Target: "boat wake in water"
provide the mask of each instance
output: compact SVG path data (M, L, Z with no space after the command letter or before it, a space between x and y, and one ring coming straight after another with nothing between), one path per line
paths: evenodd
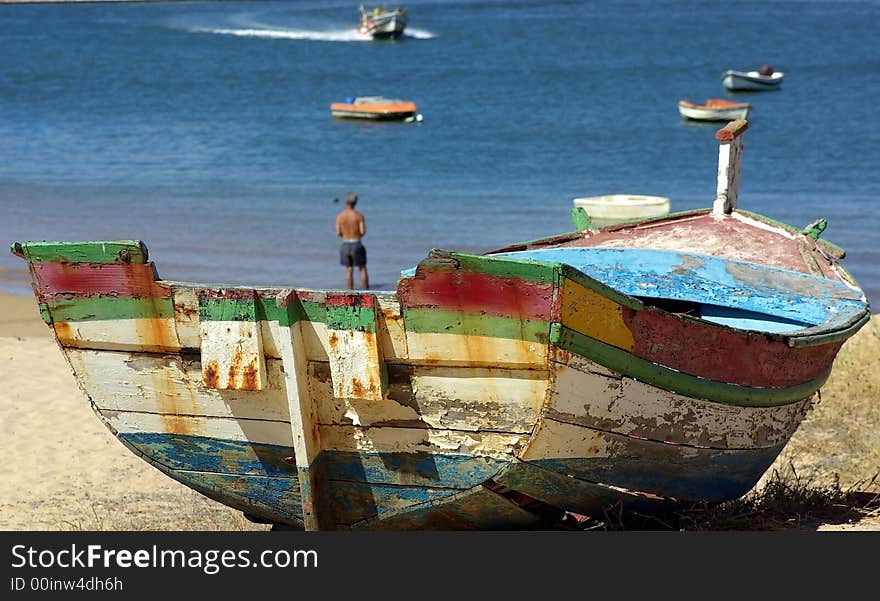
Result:
M363 35L352 29L316 30L308 30L285 28L190 28L189 31L195 33L204 33L273 39L282 39L339 42L356 42L373 41L369 35ZM430 39L436 36L427 30L412 29L405 32L401 38L424 39Z

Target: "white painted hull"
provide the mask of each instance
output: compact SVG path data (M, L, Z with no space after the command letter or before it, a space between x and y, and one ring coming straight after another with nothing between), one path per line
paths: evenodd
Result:
M737 108L705 108L693 106L690 107L679 105L679 111L682 116L693 120L712 121L729 121L746 118L750 109L749 107Z
M726 89L733 91L754 91L778 89L781 85L784 75L783 73L777 72L770 76L765 76L761 75L757 72L750 72L746 73L735 71L727 71L723 76L722 81Z

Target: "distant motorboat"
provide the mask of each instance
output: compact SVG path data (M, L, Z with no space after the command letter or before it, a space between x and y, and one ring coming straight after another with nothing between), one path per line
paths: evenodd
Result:
M358 32L363 35L369 35L376 39L395 39L401 36L407 24L408 17L406 9L398 7L392 10L381 7L376 7L368 11L361 4L359 8L361 15Z
M722 79L725 88L732 91L750 91L771 90L780 88L784 76L784 72L773 72L766 75L756 71L743 72L732 70L728 70L723 74Z
M703 104L696 104L687 100L681 100L678 104L680 114L689 119L705 121L731 121L739 119L745 119L750 111L751 105L747 103L732 102L724 99L713 98L708 100Z
M405 120L416 117L417 108L415 103L411 101L384 98L380 96L349 97L345 102L332 103L330 107L332 116L338 118L377 120Z

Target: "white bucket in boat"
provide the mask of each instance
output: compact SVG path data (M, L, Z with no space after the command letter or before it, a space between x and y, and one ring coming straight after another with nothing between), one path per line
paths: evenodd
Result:
M600 227L629 220L644 219L666 215L670 210L670 198L654 196L618 194L593 197L574 198L573 202L574 206L584 208L595 225Z

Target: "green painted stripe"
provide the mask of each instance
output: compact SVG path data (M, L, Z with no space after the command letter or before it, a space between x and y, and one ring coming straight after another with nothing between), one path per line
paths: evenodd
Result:
M789 345L796 348L815 346L827 344L836 342L850 338L870 320L871 314L866 311L865 314L845 328L836 331L813 335L797 336L792 336L789 340Z
M43 321L48 325L52 325L52 318L50 314L49 309L46 303L39 303L38 305L40 314Z
M322 304L310 301L298 301L286 308L278 307L274 298L258 298L254 301L238 299L213 299L199 302L200 321L276 321L283 326L288 326L301 321L325 322L325 310Z
M11 249L13 253L31 262L79 262L102 263L146 263L148 255L146 247L141 241L119 240L117 241L82 242L36 242L14 243Z
M817 391L828 377L830 370L814 380L796 386L784 388L756 388L715 381L687 374L644 360L622 350L583 335L557 323L551 326L551 343L626 376L656 387L690 397L739 406L779 406L802 400Z
M56 322L151 318L173 318L173 306L171 298L149 298L145 299L126 297L79 297L74 299L50 301L47 305L52 321Z
M451 270L456 269L466 272L505 278L516 278L534 282L553 283L557 281L557 268L556 264L529 259L525 260L459 253L433 249L427 258L420 263L420 267L442 270Z
M531 341L546 344L549 338L549 322L537 320L522 320L495 316L429 309L404 309L404 321L407 332L422 333L437 333L481 336Z
M374 308L355 306L326 306L326 322L328 329L339 330L347 330L376 333L376 318Z
M256 312L256 304L254 299L199 299L199 315L200 321L249 321L253 322L257 321Z

